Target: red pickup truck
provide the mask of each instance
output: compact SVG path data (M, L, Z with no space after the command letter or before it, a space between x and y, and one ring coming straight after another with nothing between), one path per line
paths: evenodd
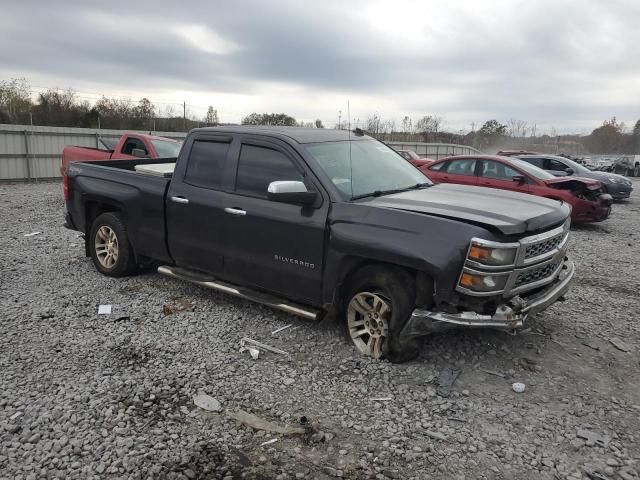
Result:
M60 171L63 178L63 183L66 196L67 182L66 172L68 163L80 161L87 162L109 160L144 158L174 158L178 156L182 143L168 138L135 133L124 133L116 143L108 139L99 139L105 149L75 146L65 146L62 153L62 158Z

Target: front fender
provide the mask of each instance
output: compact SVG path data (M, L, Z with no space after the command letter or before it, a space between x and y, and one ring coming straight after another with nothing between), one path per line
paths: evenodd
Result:
M434 299L437 303L445 301L455 295L455 287L472 237L480 237L489 240L497 240L494 234L480 226L437 216L389 208L379 208L358 204L336 204L329 217L329 243L323 287L323 301L331 304L335 293L349 269L344 267L345 263L378 262L400 266L427 274L436 284Z

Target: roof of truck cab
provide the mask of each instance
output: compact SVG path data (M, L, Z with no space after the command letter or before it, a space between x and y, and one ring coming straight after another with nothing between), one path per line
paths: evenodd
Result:
M356 135L353 131L332 129L278 126L251 126L243 125L241 126L225 126L198 128L193 130L201 132L231 133L265 135L280 137L287 137L301 144L323 142L372 139L366 135Z

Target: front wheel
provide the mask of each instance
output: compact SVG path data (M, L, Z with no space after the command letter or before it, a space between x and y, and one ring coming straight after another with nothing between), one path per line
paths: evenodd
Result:
M124 276L129 274L135 269L135 264L133 252L129 242L126 228L123 223L119 214L110 212L99 215L95 220L92 226L90 236L88 240L91 256L96 269L101 273L107 276L118 277Z
M343 311L347 335L360 353L376 359L386 358L394 362L408 361L416 357L419 353L422 341L415 338L401 342L400 334L414 308L415 298L415 280L409 273L399 268L372 265L363 268L356 273L350 281Z

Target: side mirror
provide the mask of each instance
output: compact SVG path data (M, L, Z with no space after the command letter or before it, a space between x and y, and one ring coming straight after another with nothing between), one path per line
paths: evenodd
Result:
M520 185L525 183L525 177L521 175L516 175L512 177L512 180Z
M141 158L144 158L149 157L143 149L135 148L133 148L131 153L132 155L133 156Z
M575 172L572 168L568 168L566 169L565 170L566 174L569 176L574 174Z
M303 182L299 181L274 181L269 184L267 192L267 198L272 201L297 204L308 205L313 204L317 196L317 193L312 191L308 191Z

